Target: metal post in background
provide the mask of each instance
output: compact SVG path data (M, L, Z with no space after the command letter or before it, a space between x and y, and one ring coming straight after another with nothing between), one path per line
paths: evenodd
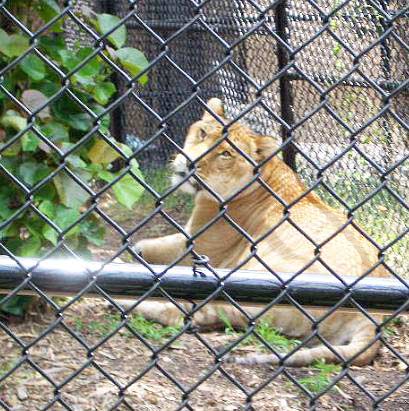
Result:
M398 0L394 3L396 8L395 13L399 13L399 10L404 10L394 24L394 32L398 34L405 44L409 45L409 7L406 0ZM409 52L402 46L399 52L395 53L392 61L393 73L394 77L399 76L404 81L409 78ZM409 83L406 86L395 100L396 101L394 108L400 117L409 125ZM405 150L409 150L409 138L403 138L402 145Z
M387 85L391 80L392 58L392 51L389 44L390 40L387 36L385 39L381 41L381 62L382 74ZM393 136L390 130L390 125L387 116L383 116L382 123L385 132L386 138L387 150L390 152L392 148L393 140ZM390 25L383 16L379 18L380 28L380 35L388 29ZM388 13L388 0L381 0L380 4L385 13ZM386 162L390 159L386 155Z
M293 99L291 87L291 82L286 72L281 76L279 81L280 87L280 95L281 117L290 127L294 124ZM287 0L283 0L278 5L275 10L276 31L279 36L285 43L289 44L289 29L287 11ZM296 170L296 150L293 144L289 143L283 150L283 160L294 170ZM278 67L280 71L290 63L290 61L288 50L281 44L277 42L277 48ZM283 142L292 138L292 131L283 125L281 127L281 135Z
M111 115L111 131L114 137L119 141L125 141L123 133L124 131L122 121L123 123L123 118L122 113L123 107L117 106L112 110ZM108 0L101 0L101 8L102 12L108 13L113 15L117 15L116 2ZM114 72L111 77L112 82L116 85L117 89L120 90L120 81L118 76L116 72Z

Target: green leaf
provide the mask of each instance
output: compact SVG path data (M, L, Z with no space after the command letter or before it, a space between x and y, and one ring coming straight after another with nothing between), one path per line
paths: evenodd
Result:
M29 305L32 300L32 297L26 296L22 296L18 295L8 300L5 304L1 304L1 299L0 302L0 311L8 313L17 316L22 317L28 308Z
M80 62L80 60L72 50L67 49L63 49L59 51L59 53L63 67L64 67L70 71L72 71Z
M80 131L87 131L91 129L92 125L92 120L90 116L86 113L77 113L75 114L71 114L66 117L66 123L73 128Z
M46 74L46 70L44 62L36 55L30 54L24 58L20 63L20 67L31 79L35 81L39 81L45 78Z
M0 231L0 236L4 238L2 239L8 238L8 239L12 238L17 239L18 242L19 240L19 232L20 228L18 222L15 221L15 222L9 225L4 229Z
M116 91L116 87L115 86L112 82L105 82L101 83L98 83L94 89L93 94L94 97L97 102L102 105L106 105L109 101L112 96Z
M46 23L61 13L60 7L56 1L52 0L39 0L38 5L38 12L43 21ZM52 31L62 31L62 21L60 20L52 26Z
M55 121L52 121L40 127L40 131L48 138L52 140L53 142L62 141L68 141L69 139L69 133L67 128L63 125L62 124Z
M54 60L60 62L61 58L59 52L67 47L63 35L59 34L58 35L48 36L41 36L39 39L39 47L50 57Z
M75 102L65 94L63 94L54 101L51 106L54 116L58 118L62 122L64 122L68 114L74 114L80 112L79 108L78 103Z
M134 159L130 160L131 170L140 180L144 181L145 180L141 170L140 170L138 162Z
M57 231L48 224L45 224L42 230L42 235L55 246L57 245L58 239L58 235Z
M6 73L5 72L4 77L2 83L3 87L13 94L14 95L15 94L15 90L14 89L15 85L14 80L10 72ZM2 101L8 99L7 95L2 91L0 91L0 105ZM1 39L0 37L0 41L1 43Z
M68 207L73 208L79 208L88 200L89 196L88 192L83 189L79 184L69 177L64 173L60 173L54 177L53 181L60 199L61 203Z
M116 198L120 204L124 205L127 209L132 209L133 205L139 200L143 193L144 189L142 185L138 183L134 177L128 174L127 174L113 185L112 189ZM139 168L132 169L138 177L143 177L139 169Z
M86 247L88 246L88 241L83 237L79 237L78 240L76 248L74 250L75 253L85 260L93 260L93 255L90 250L89 251Z
M70 154L67 158L67 162L73 167L77 169L86 169L87 164L86 163L85 161L81 159L79 155L75 154Z
M111 118L109 114L105 114L101 119L101 124L100 131L109 134L109 129L111 121ZM105 111L104 107L98 104L96 104L91 107L93 110L95 114L100 115Z
M15 174L17 170L21 163L21 159L14 157L5 157L3 152L1 157L0 155L0 164L2 164L10 173ZM7 184L5 184L3 179L1 179L2 183L0 186L3 189L8 190L8 188Z
M98 172L98 176L100 179L109 183L114 180L115 176L114 174L106 170L100 170L102 171Z
M17 236L18 237L13 237L7 238L4 245L8 248L7 249L16 254L21 244L21 241L19 237Z
M2 45L1 51L8 57L17 57L23 54L27 50L29 46L29 42L28 38L22 35L18 34L13 34L8 37L6 44Z
M21 131L25 129L27 125L27 121L26 118L22 117L19 113L13 110L7 110L4 115L0 118L0 124L4 126L4 127L8 127L13 129L17 131Z
M97 29L100 33L104 35L115 27L121 22L119 17L104 13L105 14L98 14L96 23ZM108 36L108 40L117 48L121 48L126 42L126 38L127 36L125 24L122 24L118 29L113 32Z
M51 81L45 80L35 86L40 91L47 97L51 97L55 94L60 90L61 85L58 84Z
M115 150L107 143L103 139L98 139L93 145L88 153L88 157L93 164L109 164L118 158L121 155ZM113 139L111 140L115 143Z
M77 66L90 56L93 52L93 49L89 47L84 47L75 52L70 50L64 49L59 52L62 62L63 66L70 71L74 70ZM89 60L86 65L76 72L73 77L76 80L82 84L87 85L94 84L94 78L100 73L101 65L98 57L96 56Z
M9 207L10 203L10 193L6 191L2 192L0 192L0 217L4 220L5 220L13 214L13 209L12 211Z
M38 166L35 172L34 177L34 182L35 184L39 182L45 178L51 173L51 169L47 166L43 164L38 164Z
M49 218L52 219L54 218L56 211L56 207L55 203L49 200L45 200L39 205L38 209L45 215Z
M92 175L97 176L98 176L99 172L100 172L103 170L103 166L99 164L88 163L86 167L87 171L89 171Z
M121 143L119 145L122 150L126 156L131 157L133 153L131 148L128 145ZM137 160L132 160L136 165L136 167L139 167L136 161ZM132 163L131 164L132 166Z
M21 257L31 257L38 256L41 246L41 239L37 236L31 236L31 237L24 241L20 247L18 253Z
M21 147L21 142L19 139L17 142L13 144L5 150L3 149L2 145L0 145L0 150L4 150L4 151L1 152L2 160L3 160L8 157L13 158L14 158L20 153Z
M92 121L91 117L87 113L81 112L78 104L73 101L65 95L64 95L52 104L52 112L57 120L75 130L84 131L88 131L92 126Z
M133 205L139 200L143 193L144 189L133 177L129 175L125 175L122 179L117 182L112 188L116 198L120 204L124 205L127 209L132 209Z
M332 51L334 55L334 56L338 56L342 51L343 49L340 43L338 43L333 47Z
M101 68L101 64L99 56L95 56L89 60L86 65L79 70L75 75L75 79L81 83L86 85L95 83L95 78L99 73ZM95 50L89 47L84 47L79 50L76 54L80 62L84 61L87 57L88 58Z
M42 221L38 219L34 218L36 219L24 219L26 220L24 224L23 225L26 229L27 227L28 232L33 236L41 237L41 231Z
M27 161L20 165L18 172L19 176L22 178L25 183L31 186L34 185L45 178L51 171L49 167L43 164L30 161Z
M80 225L80 232L88 241L97 246L101 246L105 243L104 239L105 235L105 228L98 220L94 219L95 220L89 220L83 221Z
M9 39L9 35L2 29L0 27L0 52L6 55L8 55L7 52L8 43Z
M57 207L56 218L56 222L63 231L76 222L80 217L80 213L78 209L70 208L65 207L61 205ZM75 225L65 236L71 236L77 234L80 230L79 225Z
M130 72L133 77L139 74L140 72L148 67L149 63L144 54L140 51L134 48L126 47L116 51L116 54L122 66ZM147 83L148 79L147 73L138 80L143 85Z
M43 186L37 191L34 197L36 201L39 200L52 200L56 197L57 193L55 188L53 184L51 183L47 183L47 184Z
M33 132L29 131L30 132L25 133L22 138L21 141L22 150L25 152L35 152L38 147L40 143L40 140L35 136Z
M68 208L62 205L56 206L55 217L55 222L62 231L66 229L77 222L80 217L80 213L78 209L72 208ZM50 225L47 224L43 226L42 233L53 245L56 245L58 241L58 235L57 231L53 229ZM74 237L79 234L80 230L80 224L73 226L65 236L66 237Z

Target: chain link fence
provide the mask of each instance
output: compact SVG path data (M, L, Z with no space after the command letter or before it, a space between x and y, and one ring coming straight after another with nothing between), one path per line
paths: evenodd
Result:
M409 6L403 1L311 1L223 0L63 2L36 0L31 6L19 1L0 1L0 175L1 233L0 288L2 292L0 326L0 408L7 410L349 410L404 410L409 402L407 327L409 226L408 190Z

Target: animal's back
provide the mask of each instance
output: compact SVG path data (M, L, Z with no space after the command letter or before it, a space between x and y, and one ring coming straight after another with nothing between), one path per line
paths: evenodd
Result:
M339 275L359 276L364 274L375 266L377 261L377 252L375 247L354 227L347 221L347 217L340 212L329 207L321 201L311 200L307 198L292 207L288 219L275 227L280 218L275 210L267 214L264 220L264 227L259 227L259 232L274 229L269 236L258 245L258 255L277 272L290 272L295 273L307 266L311 261L317 260L305 270L310 273L329 274L333 271ZM380 267L369 273L374 276L385 276L385 270ZM251 269L257 268L256 260L252 260L245 268Z

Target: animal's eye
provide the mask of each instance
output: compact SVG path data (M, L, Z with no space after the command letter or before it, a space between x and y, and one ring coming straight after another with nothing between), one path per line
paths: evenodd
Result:
M225 150L227 151L222 151L224 152L220 153L220 156L224 158L228 158L232 157L232 155L229 151Z
M203 129L199 129L199 138L202 142L207 136L206 131Z

